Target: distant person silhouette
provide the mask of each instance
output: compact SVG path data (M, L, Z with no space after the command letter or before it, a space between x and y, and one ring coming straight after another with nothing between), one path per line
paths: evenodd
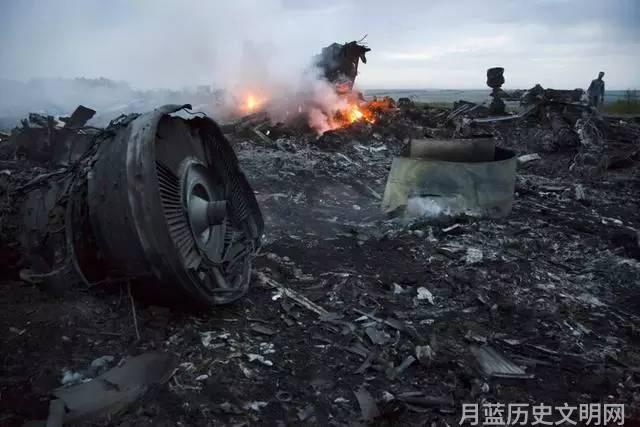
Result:
M600 71L597 79L593 79L587 91L589 101L589 105L601 110L604 101L605 83L603 79L605 73Z

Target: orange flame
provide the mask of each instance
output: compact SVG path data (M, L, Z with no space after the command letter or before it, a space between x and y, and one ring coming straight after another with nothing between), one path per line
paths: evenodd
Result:
M247 109L251 112L256 108L257 104L255 97L253 95L249 95L247 99Z
M248 93L243 101L240 106L240 110L245 113L250 114L259 111L266 101L266 98L257 95L253 93Z
M350 123L356 122L356 121L360 120L365 117L364 113L361 111L357 105L354 105L348 113L348 119Z
M335 129L347 126L354 123L362 121L370 123L375 123L375 113L369 109L366 104L360 105L356 102L352 102L345 108L339 110L336 114L332 123L333 124L332 128Z
M374 98L373 100L366 102L355 96L348 96L343 98L345 102L337 109L331 117L327 113L327 118L326 122L321 122L327 126L319 127L314 127L321 134L327 131L347 127L355 123L367 123L371 124L376 123L380 114L396 109L395 103L392 99L387 97L380 99Z

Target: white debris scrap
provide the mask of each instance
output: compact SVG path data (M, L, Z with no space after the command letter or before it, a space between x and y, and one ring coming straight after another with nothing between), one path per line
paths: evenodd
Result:
M99 369L104 367L114 361L114 356L108 355L107 355L97 358L91 362L90 367L95 369Z
M244 406L243 404L243 409L248 410L250 409L254 411L260 411L261 407L265 407L269 404L268 403L263 401L255 401L251 402L247 402Z
M62 368L62 377L61 384L64 386L80 383L85 379L84 375L78 372L74 372L66 368Z
M434 299L433 295L427 288L423 287L419 287L417 290L417 299L420 300L428 300L429 303L433 305L434 303Z
M264 354L272 354L276 352L273 343L262 342L258 345L260 346L260 351Z
M476 264L482 262L483 258L483 253L480 249L474 248L468 248L465 257L465 262L468 264Z
M210 347L212 342L216 337L213 331L208 331L200 333L202 343L205 348L209 348Z
M214 343L215 339L226 340L231 336L227 333L220 334L215 331L206 331L200 333L201 341L204 347L210 349L214 349L222 347L226 344L222 343Z
M247 354L247 356L249 360L249 362L253 362L256 361L261 363L267 366L273 366L273 362L269 360L265 359L265 357L261 355L257 354Z
M188 372L189 371L191 371L195 369L195 365L191 362L183 362L178 366Z
M394 400L395 398L395 396L391 393L387 391L383 391L382 396L383 401L386 402L390 402Z
M401 294L405 292L405 289L398 284L397 283L393 283L394 287L394 289L393 293L397 295L397 294Z
M522 155L517 158L517 162L519 165L523 165L532 161L541 160L541 156L537 153L534 153L530 154Z
M428 345L422 346L416 346L415 350L416 356L419 361L424 364L430 364L433 360L435 356L435 353L432 348Z

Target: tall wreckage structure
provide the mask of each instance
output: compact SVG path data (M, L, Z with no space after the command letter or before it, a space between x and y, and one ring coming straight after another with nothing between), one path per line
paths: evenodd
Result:
M342 44L338 43L334 43L322 49L320 54L313 57L313 63L319 70L322 77L334 85L338 93L343 94L350 92L353 88L358 72L358 66L360 61L365 64L367 63L366 55L371 49L360 43L361 41L353 41Z

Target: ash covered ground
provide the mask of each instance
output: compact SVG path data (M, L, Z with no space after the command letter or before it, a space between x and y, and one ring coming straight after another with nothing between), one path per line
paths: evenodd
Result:
M3 374L0 378L0 424L13 425L47 417L51 390L60 386L65 370L88 378L97 374L88 367L105 355L111 367L124 357L158 349L175 354L178 368L166 384L152 389L125 411L108 420L88 421L88 425L350 425L368 422L377 425L458 425L463 403L490 402L560 405L598 402L627 404L626 415L637 417L640 401L640 250L637 233L640 228L638 140L623 147L623 160L597 174L568 171L584 148L580 144L550 149L543 134L552 132L550 124L516 122L494 129L501 137L500 145L514 149L518 155L539 152L542 159L519 166L513 210L505 219L402 220L383 217L379 207L392 159L422 119L421 133L430 132L430 121L441 121L450 111L415 108L403 113L412 120L353 125L317 138L294 132L264 139L251 132L233 132L229 136L265 216L265 237L248 294L236 303L204 312L182 307L162 307L134 290L138 340L126 285L115 284L73 289L58 299L35 285L16 280L4 281L0 287ZM498 378L482 369L480 349L489 348L518 369L510 378ZM624 125L635 130L639 126L629 119ZM307 299L292 298L287 289Z

